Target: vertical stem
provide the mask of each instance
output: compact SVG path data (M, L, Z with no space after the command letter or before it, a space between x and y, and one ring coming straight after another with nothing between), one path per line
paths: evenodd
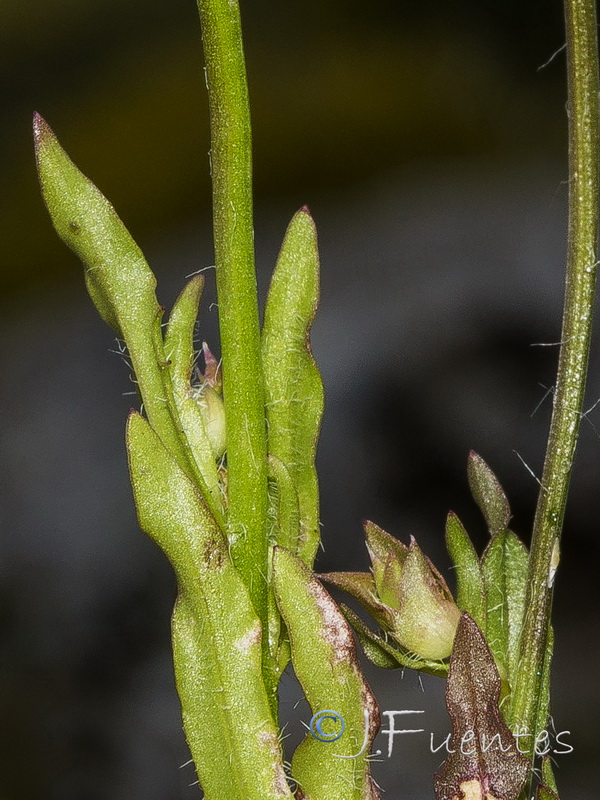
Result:
M228 498L228 530L233 561L249 588L254 606L263 626L263 652L266 665L268 661L267 610L267 538L266 525L267 503L267 451L258 308L254 258L252 203L252 164L250 115L238 0L197 0L202 29L210 110L215 255L227 433Z
M565 0L567 50L569 129L569 218L566 284L560 353L552 419L534 525L530 559L527 610L521 642L521 657L511 709L511 722L522 730L532 732L535 728L551 609L553 577L570 478L582 411L587 370L597 263L598 211L599 82L595 0Z

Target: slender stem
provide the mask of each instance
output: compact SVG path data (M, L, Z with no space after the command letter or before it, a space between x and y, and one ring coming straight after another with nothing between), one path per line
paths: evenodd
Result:
M233 560L249 588L254 606L262 622L265 665L268 661L267 611L267 474L265 413L253 237L251 126L238 0L197 0L202 28L211 123L211 157L215 254L227 437L228 497L228 529Z
M534 525L530 559L527 610L521 642L521 657L511 709L511 721L523 731L535 731L544 658L547 642L552 599L552 585L570 478L582 412L587 370L597 262L598 214L599 78L595 0L565 0L567 51L569 127L569 218L566 284L560 353L552 419Z

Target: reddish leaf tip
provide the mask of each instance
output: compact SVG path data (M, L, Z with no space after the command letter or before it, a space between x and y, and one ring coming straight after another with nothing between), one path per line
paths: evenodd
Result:
M37 148L41 144L44 139L52 135L52 131L50 127L43 117L38 112L34 112L33 117L33 126L34 140Z

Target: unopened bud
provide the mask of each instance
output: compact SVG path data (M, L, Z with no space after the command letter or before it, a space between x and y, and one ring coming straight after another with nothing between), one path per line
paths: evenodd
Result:
M327 581L352 594L374 618L391 639L395 640L404 650L429 661L442 661L450 656L454 639L460 616L460 612L442 576L422 552L413 538L409 548L371 522L365 522L365 528L368 550L371 558L373 574L357 573L332 573L322 576Z
M225 412L223 400L214 388L207 383L205 383L193 390L193 396L201 410L205 427L215 458L219 458L225 453L226 447L226 435Z

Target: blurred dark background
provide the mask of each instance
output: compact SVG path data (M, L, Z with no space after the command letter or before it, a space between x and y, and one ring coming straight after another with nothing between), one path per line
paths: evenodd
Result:
M488 460L504 484L512 503L515 530L528 540L538 486L519 456L540 476L557 348L532 345L559 341L566 220L566 133L564 52L549 60L564 42L561 3L488 2L291 0L242 2L254 127L257 264L263 295L288 219L307 202L319 226L322 261L322 300L312 339L326 388L326 409L319 454L324 548L318 569L367 569L360 519L370 517L404 540L411 534L448 575L442 528L450 507L460 515L481 549L487 537L466 485L466 457L472 447ZM37 188L29 127L34 109L45 116L75 161L112 201L158 274L160 301L169 307L188 274L212 264L207 108L196 8L192 0L50 0L28 3L6 0L0 5L1 391L2 445L0 523L0 800L175 800L199 797L186 751L171 672L168 624L175 588L168 564L137 528L125 461L122 429L133 387L111 331L99 320L85 292L80 263L54 236ZM556 594L555 724L570 732L574 753L556 757L560 788L573 800L596 796L598 692L597 565L600 406L584 418ZM431 772L441 763L424 734L402 743L374 772L390 798L431 799ZM426 709L425 727L439 742L449 727L441 707L442 681L392 674L368 671L383 709ZM281 711L295 737L310 715L305 705L293 706L298 688L285 677ZM199 331L219 351L211 271ZM598 348L592 352L588 408L600 397Z

